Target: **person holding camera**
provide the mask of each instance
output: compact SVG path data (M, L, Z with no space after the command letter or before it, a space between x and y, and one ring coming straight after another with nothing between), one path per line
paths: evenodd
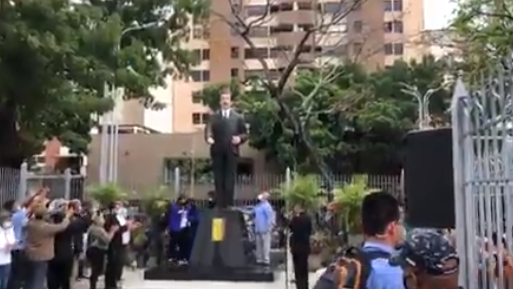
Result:
M74 237L78 235L81 236L89 227L91 220L85 216L79 215L77 209L79 208L73 203L69 203L63 200L56 200L57 203L50 215L50 220L55 224L59 224L63 222L66 217L66 212L73 212L69 218L70 222L66 229L56 234L54 238L54 258L48 263L47 282L48 289L71 289L71 277L73 269L75 252L73 244Z
M64 214L62 221L57 224L47 221L48 210L45 203L40 203L32 210L32 215L25 228L26 235L25 244L25 252L30 268L27 280L27 285L26 289L44 289L46 284L46 280L48 265L49 261L53 259L55 255L54 247L54 241L55 235L65 230L70 223L70 219L74 214L73 208L68 208Z

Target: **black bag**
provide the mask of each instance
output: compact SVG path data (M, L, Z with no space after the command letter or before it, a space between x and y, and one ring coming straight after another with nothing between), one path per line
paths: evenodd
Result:
M377 250L368 252L362 250L362 248L352 247L345 251L343 255L337 258L325 271L317 281L313 288L314 289L365 289L368 278L372 269L371 264L372 260L380 258L389 259L391 255L389 253Z

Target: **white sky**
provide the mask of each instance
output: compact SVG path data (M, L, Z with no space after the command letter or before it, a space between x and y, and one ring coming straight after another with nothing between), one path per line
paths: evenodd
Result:
M431 30L432 29L440 29L446 27L448 23L452 13L455 7L455 3L450 0L424 0L425 22L425 29Z

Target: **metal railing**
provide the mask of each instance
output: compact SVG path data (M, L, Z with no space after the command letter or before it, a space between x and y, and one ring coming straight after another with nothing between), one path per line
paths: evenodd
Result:
M137 199L161 187L167 189L171 197L175 197L179 194L184 194L197 199L207 199L207 192L214 190L214 184L213 180L210 176L200 177L191 177L176 167L161 183L157 183L150 186L138 184L136 179L132 184L129 180L124 180L119 183L129 194L131 198ZM247 200L256 198L259 193L265 190L269 191L277 188L293 178L294 172L288 168L283 174L270 174L242 175L237 175L235 183L235 199ZM378 188L383 189L397 196L401 195L400 175L368 175L368 186L371 188ZM332 180L335 187L340 186L351 181L354 175L335 175ZM320 186L324 185L322 178L319 174L318 180Z
M72 174L70 169L65 170L64 174L49 174L29 172L27 164L23 164L19 169L0 167L0 204L10 200L23 200L28 197L31 193L42 187L47 187L50 189L49 194L49 198L63 198L70 199L77 198L82 199L84 195L85 178L81 175L76 175Z
M456 243L460 259L460 274L459 285L467 289L490 288L510 288L506 284L512 285L513 277L504 270L504 266L510 266L509 260L513 251L513 115L513 95L512 86L513 68L501 66L476 84L476 90L469 92L461 80L457 82L451 107L453 138L454 191L456 224Z

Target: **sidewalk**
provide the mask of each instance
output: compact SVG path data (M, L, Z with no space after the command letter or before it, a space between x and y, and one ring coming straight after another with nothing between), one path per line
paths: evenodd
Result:
M286 279L285 272L276 272L276 280L272 283L259 283L243 282L239 283L233 282L211 282L189 281L147 281L143 280L143 271L138 270L138 271L125 270L124 273L123 289L167 289L171 288L176 289L240 289L242 285L246 289L295 289L294 283L286 286L285 281ZM74 286L74 289L86 289L88 286L87 280L84 280ZM316 279L315 273L310 273L310 285L312 286ZM99 283L99 288L103 288L103 279Z

